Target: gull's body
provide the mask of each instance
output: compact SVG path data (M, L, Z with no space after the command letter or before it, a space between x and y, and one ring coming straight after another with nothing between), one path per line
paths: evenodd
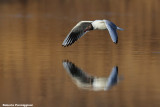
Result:
M76 85L80 88L85 89L97 91L103 90L107 90L111 88L113 86L118 83L119 79L118 76L118 67L115 66L115 68L114 66L109 76L107 77L99 77L91 76L86 73L82 70L72 63L68 61L64 61L63 64L64 67L74 81Z
M116 43L118 42L118 36L116 31L117 29L119 30L123 30L123 29L116 26L115 24L108 20L96 20L94 21L80 21L70 32L65 39L62 44L62 46L67 46L71 45L86 33L89 31L94 30L108 30L110 35L113 42Z

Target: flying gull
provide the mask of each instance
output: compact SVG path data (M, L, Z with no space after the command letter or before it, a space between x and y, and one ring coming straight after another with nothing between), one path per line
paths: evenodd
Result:
M117 29L119 30L123 30L123 29L117 26L112 22L108 20L97 20L93 21L81 21L74 27L73 28L67 36L63 42L62 45L63 46L65 47L71 45L81 37L88 32L92 30L106 30L108 29L110 35L113 42L116 44L118 43L118 36L116 31Z

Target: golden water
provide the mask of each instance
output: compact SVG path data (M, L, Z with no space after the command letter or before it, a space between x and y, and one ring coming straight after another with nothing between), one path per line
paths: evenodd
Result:
M160 106L160 87L159 83L160 69L160 17L159 0L108 0L26 0L0 0L0 104L32 104L36 107L118 107L143 107ZM94 91L78 88L72 79L67 73L62 64L63 60L68 60L70 61L82 69L88 74L99 77L107 77L109 74L113 66L118 66L119 75L124 79L107 91ZM61 45L66 36L75 24L82 20L95 20L97 19L106 19L110 20L120 27L126 30L122 31L118 31L119 38L119 42L116 46L111 40L108 31L93 31L88 33L76 42L72 46L64 48Z

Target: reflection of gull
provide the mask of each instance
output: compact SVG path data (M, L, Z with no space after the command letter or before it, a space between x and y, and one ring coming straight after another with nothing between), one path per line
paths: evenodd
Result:
M94 30L108 30L110 35L113 42L116 43L118 42L118 36L116 31L117 29L119 30L123 30L123 29L116 26L115 24L108 20L96 20L94 21L80 21L70 32L65 39L62 44L62 46L67 46L71 45L86 33L89 31Z
M97 77L91 76L87 74L82 70L76 66L71 62L67 61L63 61L63 65L66 70L74 81L78 87L82 88L83 89L96 90L94 91L99 90L106 90L110 89L113 85L117 84L118 80L119 82L118 75L118 68L117 66L113 67L113 68L108 78L104 77Z

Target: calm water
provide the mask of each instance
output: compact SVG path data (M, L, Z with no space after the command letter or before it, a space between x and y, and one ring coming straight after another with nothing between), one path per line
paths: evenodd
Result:
M88 0L40 0L0 0L0 104L32 104L36 107L118 107L156 107L160 106L160 87L159 83L160 69L160 17L159 0L108 0ZM126 29L123 31L118 31L119 37L119 43L116 45L112 42L107 31L93 31L88 33L73 45L66 48L62 47L61 44L66 36L74 25L81 20L95 20L97 19L108 19L112 21L120 27ZM108 90L99 90L95 91L91 89L85 89L77 85L73 77L67 73L63 66L63 61L67 60L73 63L85 73L97 77L108 77L114 65L118 67L118 75L122 80Z

